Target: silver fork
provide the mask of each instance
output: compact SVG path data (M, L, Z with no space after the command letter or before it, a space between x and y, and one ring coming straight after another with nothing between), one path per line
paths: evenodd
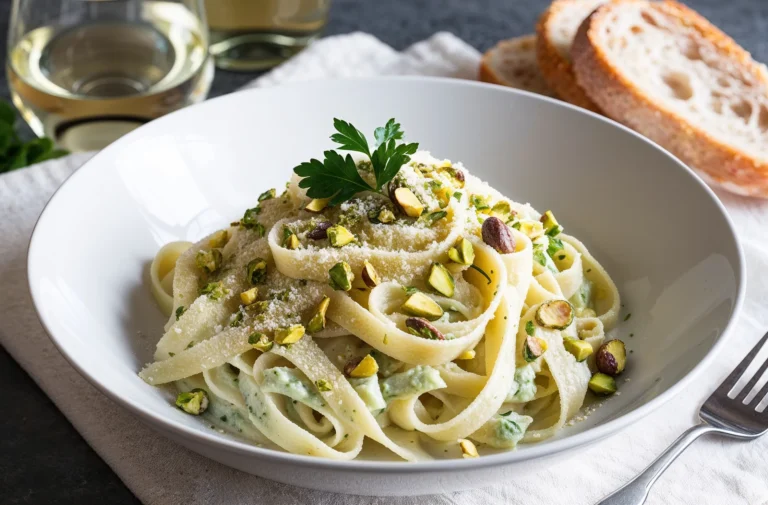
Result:
M597 505L643 505L653 484L670 464L697 438L706 433L716 433L744 440L752 440L768 432L768 408L761 413L755 410L768 388L768 382L745 405L744 401L768 368L768 359L763 362L758 370L732 400L728 395L753 361L768 339L768 332L755 346L736 368L706 401L699 411L700 423L688 430L682 435L649 466L632 480L616 491L602 499Z

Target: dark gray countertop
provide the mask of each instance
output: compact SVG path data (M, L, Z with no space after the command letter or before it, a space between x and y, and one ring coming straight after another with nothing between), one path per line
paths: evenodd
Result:
M85 442L27 374L15 362L0 346L0 383L4 386L5 400L11 411L0 417L0 500L2 504L79 504L100 503L112 505L135 504L140 503ZM333 6L326 34L330 35L359 30L370 32L399 50L440 30L452 31L482 52L498 40L531 32L539 13L550 0L333 0ZM687 0L687 4L700 11L754 54L756 59L768 62L768 0ZM235 90L257 75L218 71L210 95L217 96ZM4 48L11 0L0 0L0 47ZM8 99L7 82L0 78L0 97Z

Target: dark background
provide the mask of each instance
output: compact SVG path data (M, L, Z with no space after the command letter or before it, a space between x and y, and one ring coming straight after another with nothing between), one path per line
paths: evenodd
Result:
M0 504L85 504L96 503L113 505L140 504L110 469L85 442L27 374L15 362L0 346L0 382L5 413L0 416ZM451 31L482 52L499 40L532 32L538 16L550 0L333 0L326 36L360 30L369 32L399 50L442 30ZM687 4L706 16L750 51L757 60L768 61L768 0L686 0ZM258 74L237 74L218 70L210 96L227 94L255 78ZM12 0L0 0L0 29L2 54L6 53L5 42ZM3 76L0 80L0 98L9 100L7 81Z

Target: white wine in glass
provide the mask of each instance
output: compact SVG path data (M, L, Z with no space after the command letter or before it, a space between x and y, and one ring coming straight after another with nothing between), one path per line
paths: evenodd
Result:
M100 149L143 123L203 99L207 96L214 71L208 53L207 29L201 1L80 0L57 2L46 0L14 0L9 37L7 73L14 103L35 134L51 137L63 147L73 151Z
M271 67L294 55L319 36L326 23L330 6L330 0L206 0L205 4L210 30L211 44L210 49L216 60L217 67L229 70L250 71L260 70Z

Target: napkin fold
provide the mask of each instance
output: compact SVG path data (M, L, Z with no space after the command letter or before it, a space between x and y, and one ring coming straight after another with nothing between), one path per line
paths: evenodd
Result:
M31 231L43 207L57 187L91 155L81 153L0 176L0 278L4 284L0 294L0 341L135 495L146 505L230 505L261 503L280 505L299 503L353 505L362 504L481 505L590 504L640 471L683 431L695 422L696 409L768 327L768 245L768 203L720 194L735 222L745 248L749 274L747 301L727 346L711 369L674 400L627 429L538 474L485 489L410 498L380 498L338 495L275 483L231 469L189 451L160 436L96 390L75 371L57 351L39 323L31 303L26 279L26 252ZM475 78L480 54L450 33L440 33L399 53L368 34L356 33L323 39L249 86L260 87L300 80L390 74L415 74ZM735 504L768 505L768 438L746 443L715 437L703 438L686 451L655 486L648 504Z

